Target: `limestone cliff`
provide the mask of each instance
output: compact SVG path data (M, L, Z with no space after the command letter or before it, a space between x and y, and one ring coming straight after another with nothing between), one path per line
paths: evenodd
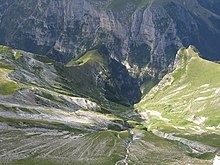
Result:
M207 54L206 58L214 60L219 60L218 42L220 38L219 26L220 24L220 14L217 9L220 3L215 0L209 0L209 2L202 0L137 0L126 2L122 0L67 0L63 1L57 0L22 0L18 1L14 0L8 0L6 1L0 0L0 43L37 53L45 54L59 61L65 62L69 61L72 57L76 57L84 53L99 43L104 43L108 48L112 57L124 64L130 72L143 78L148 75L153 76L157 75L160 71L167 71L169 64L172 64L176 52L180 47L192 44L198 47L202 54Z

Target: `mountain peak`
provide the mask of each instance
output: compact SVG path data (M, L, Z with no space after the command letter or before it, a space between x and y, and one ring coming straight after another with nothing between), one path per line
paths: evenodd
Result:
M200 58L200 56L201 56L199 52L196 48L195 46L191 45L187 48L182 48L178 51L174 62L174 67L172 68L176 69L185 67L190 60L194 58Z
M149 129L158 129L163 132L170 132L173 134L178 134L182 132L184 127L184 132L201 136L205 136L211 134L219 134L219 121L218 117L219 109L219 83L220 65L200 58L199 53L194 46L190 46L187 48L182 48L178 53L176 59L176 68L170 73L165 76L158 85L153 88L150 93L145 96L141 102L136 105L136 107L140 112L144 114L148 121L146 121L149 126ZM213 132L209 128L213 127ZM216 141L212 139L211 142Z

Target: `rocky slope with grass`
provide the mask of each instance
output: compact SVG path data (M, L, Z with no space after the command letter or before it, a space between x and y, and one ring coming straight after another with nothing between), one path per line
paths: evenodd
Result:
M138 164L170 164L219 164L220 112L220 69L219 64L207 60L219 61L220 19L219 0L67 0L63 1L57 0L0 0L0 44L8 46L0 46L0 164L4 165L31 164L46 164L50 165L67 164L92 164L96 165L109 164L117 165ZM201 53L193 46L187 47L191 44L195 45Z
M0 84L0 148L0 164L4 165L27 164L47 164L51 165L66 164L114 164L118 165L123 164L161 164L175 164L178 162L184 164L188 163L195 164L212 164L218 144L217 140L213 140L211 144L203 144L201 139L194 139L188 143L196 143L196 147L185 143L173 139L169 140L147 131L145 124L138 113L133 108L124 102L123 95L110 94L104 83L113 83L110 92L114 89L120 94L117 82L114 75L111 77L111 65L106 64L112 62L105 58L102 51L98 49L88 51L84 56L72 61L65 65L42 56L14 49L4 46L0 46L0 71L1 75ZM195 152L195 147L200 151ZM120 98L121 102L115 101ZM84 77L83 74L89 74ZM218 133L217 127L215 132Z
M145 121L145 126L150 130L159 136L180 141L182 141L181 137L197 141L215 147L219 148L220 146L219 140L220 136L220 119L219 121L220 113L219 109L220 107L220 99L219 95L220 87L220 79L218 75L220 74L220 65L216 63L204 60L200 56L200 54L195 47L191 46L188 48L183 48L178 51L175 62L174 70L163 78L158 85L157 85L135 106Z

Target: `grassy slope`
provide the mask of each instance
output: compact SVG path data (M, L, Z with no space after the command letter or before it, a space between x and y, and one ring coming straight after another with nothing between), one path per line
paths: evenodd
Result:
M192 46L187 49L182 49L177 57L178 59L178 66L172 73L164 77L164 78L157 87L153 88L150 93L145 96L140 103L135 106L147 121L146 122L149 129L157 129L166 132L177 133L204 134L204 136L208 134L220 134L219 124L220 124L220 76L220 65L212 62L207 61L199 57L199 55ZM216 145L217 138L213 138L215 145L219 146L219 141Z
M20 88L16 82L12 81L8 78L8 73L9 75L12 71L13 73L14 68L2 62L0 62L0 95L9 95L13 94L16 90L20 89ZM11 49L8 49L10 48L4 46L0 46L0 54L5 54L9 56L12 56L14 54ZM4 58L0 56L2 61ZM16 52L15 54L17 54Z
M103 85L96 81L99 79L104 79L108 76L107 59L100 54L97 50L93 50L89 51L78 59L72 61L65 66L48 59L44 56L27 54L25 52L22 56L22 53L18 51L5 46L0 46L0 58L3 62L0 62L0 69L3 68L4 74L7 70L7 72L17 71L15 74L17 78L15 78L24 89L35 89L40 91L40 97L49 100L55 104L61 104L59 96L60 94L66 97L74 96L88 98L86 99L91 100L99 104L101 108L100 112L105 113L112 113L117 115L121 117L130 116L129 114L133 112L133 108L117 104L118 103L109 102L103 98ZM13 81L9 81L11 86L18 84ZM2 92L8 93L4 85ZM51 78L50 75L54 76L56 73L56 79ZM10 92L15 91L20 88L9 88L14 90ZM29 61L32 61L32 57L34 62L30 66ZM6 78L2 76L2 79L7 80ZM34 79L29 80L29 76ZM6 60L9 65L5 64ZM20 74L28 75L27 77ZM42 104L42 101L37 103ZM21 69L23 71L20 73Z
M10 70L2 69L0 66L0 95L10 95L12 94L17 90L21 88L17 85L18 84L12 81L7 78L7 74L11 72Z
M128 107L114 103L109 102L103 99L102 92L102 87L96 81L96 76L104 78L106 69L107 61L95 50L90 51L88 52L80 58L74 61L72 61L72 65L68 64L67 67L49 60L45 57L37 55L26 54L22 55L22 53L18 51L5 46L0 46L0 55L2 62L0 62L0 95L11 95L20 88L17 84L17 81L21 85L23 89L30 89L38 91L35 97L35 101L39 104L39 107L47 105L49 100L51 110L55 106L59 105L61 107L68 104L70 104L61 98L63 97L72 99L71 96L79 97L83 97L87 99L95 102L102 108L98 108L95 110L106 114L115 114L126 118L127 114L132 113L133 111L132 107ZM15 70L15 77L12 77L14 81L8 79L7 76L10 73L14 71ZM107 115L105 116L112 120L121 120L113 115L113 118ZM38 114L38 112L34 111L33 114ZM31 118L29 123L34 122ZM76 61L83 61L83 63L79 63ZM7 111L10 112L7 107L1 109L8 109ZM27 105L21 105L21 107L25 107ZM65 107L61 110L61 111L65 111ZM31 107L35 109L37 107ZM56 71L53 69L54 67ZM30 79L30 77L34 79ZM73 111L75 110L73 107Z
M79 58L75 60L75 59L71 61L66 65L68 66L81 66L87 63L87 62L91 62L91 61L99 63L105 65L106 63L106 62L96 50L93 50L86 52L86 54L85 54Z
M36 61L30 65L30 61L35 57L30 54L23 53L23 56L19 56L19 61L11 51L10 56L2 56L2 58L10 63L10 66L15 66L21 68L14 71L19 75L20 73L16 71L24 69L30 75L38 80L34 84L27 81L22 82L19 78L15 80L22 84L22 88L27 89L31 89L32 93L38 101L36 106L27 106L24 103L19 106L11 104L11 100L5 105L0 105L0 122L0 139L3 139L0 145L4 150L0 152L0 164L58 164L113 164L123 162L128 150L130 153L126 161L132 164L154 164L162 161L166 164L175 164L176 160L183 162L187 161L194 162L203 162L203 160L190 157L187 152L188 150L180 144L157 137L140 126L141 122L138 115L133 112L133 108L110 102L98 102L95 98L91 98L101 107L100 112L91 112L94 110L77 110L77 107L70 110L64 105L73 105L68 101L75 92L72 88L63 88L64 85L71 87L63 81L59 83L55 81L66 78L71 85L76 86L76 81L79 80L84 84L88 95L90 88L94 88L94 84L88 84L92 80L84 73L93 73L100 70L91 70L105 65L105 61L100 58L99 54L95 51L91 51L86 54L65 68L70 68L67 74L71 73L75 77L65 77L65 74L55 78L49 77L54 74L59 74L53 69L54 62L43 59L43 64ZM124 131L121 130L120 125L126 121L134 127ZM31 118L31 116L44 116L48 117L59 116L64 121L44 118ZM109 130L102 131L98 130L103 127ZM65 118L74 119L72 123ZM83 123L76 123L80 118ZM22 101L26 99L18 95ZM105 126L108 121L112 122ZM19 117L14 119L13 115ZM45 82L45 75L48 80ZM35 76L36 68L38 72ZM5 114L11 114L6 117ZM90 127L90 131L86 129ZM44 75L45 71L48 74Z
M63 70L60 70L62 75L69 81L71 81L71 85L70 83L69 85L67 81L67 85L76 91L82 93L87 97L87 96L91 96L95 98L96 99L100 99L102 96L102 86L99 85L98 80L100 78L105 79L107 75L106 76L107 70L107 63L105 59L101 56L97 50L91 50L79 58L75 60L75 59L69 62Z
M2 144L6 151L11 154L11 157L18 155L19 156L25 155L24 159L4 164L34 164L71 164L75 164L79 165L84 164L98 165L105 164L110 164L118 160L123 159L125 151L124 143L129 136L128 132L124 132L118 133L114 131L107 131L97 132L91 133L81 137L77 137L77 134L70 132L69 133L60 131L60 134L54 135L58 132L54 132L54 134L46 134L43 132L38 132L32 135L34 136L28 135L32 132L14 131L1 131L4 140ZM17 147L22 146L23 151L15 150L12 149ZM1 159L8 159L4 155L3 151L2 154ZM65 136L71 136L76 138L65 138ZM6 142L10 145L5 146ZM32 154L31 151L35 151ZM14 137L12 136L17 135ZM24 137L25 141L23 139Z
M16 160L5 164L10 165L15 165L19 164L26 165L38 165L36 164L55 165L61 164L70 165L74 164L79 165L87 164L91 165L114 164L125 164L123 163L126 153L126 147L129 151L127 162L130 164L160 164L162 161L164 165L176 164L176 160L185 164L189 162L193 164L201 164L205 161L190 157L187 153L187 149L182 145L157 137L151 133L135 128L134 133L136 137L129 146L128 144L131 140L131 134L127 131L120 132L112 131L104 131L91 133L84 136L73 139L74 138L64 138L68 136L77 136L77 134L62 132L58 135L50 134L45 134L45 132L38 132L26 131L22 132L21 130L13 131L9 131L1 130L0 136L3 140L0 146L5 148L5 152L2 152L2 160L7 159L7 154L10 154L11 157L24 156L24 158L20 160ZM205 164L211 164L209 160Z
M107 113L112 113L123 118L133 111L132 107L125 106L120 104L120 103L109 102L108 100L104 99L104 91L105 93L104 85L106 84L100 84L100 80L101 78L103 82L108 79L109 79L110 75L110 72L108 66L108 59L101 55L98 50L90 50L82 56L77 59L74 59L67 64L64 70L65 74L64 74L67 79L68 77L68 81L72 81L68 85L73 89L78 92L78 91L86 97L90 97L93 99L98 100L101 105L102 109L102 112ZM116 97L115 94L114 97Z

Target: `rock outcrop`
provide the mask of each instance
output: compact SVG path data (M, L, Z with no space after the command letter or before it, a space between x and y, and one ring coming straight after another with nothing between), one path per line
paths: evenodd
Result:
M159 72L163 70L167 71L169 64L173 62L176 52L180 47L192 44L199 48L202 54L207 54L206 58L215 60L219 60L218 42L220 38L219 26L220 22L220 16L216 7L220 4L216 1L207 2L202 0L189 1L171 0L162 1L158 0L147 1L143 0L137 0L125 3L122 1L108 0L104 1L94 0L90 1L86 0L48 1L42 0L32 1L20 0L22 1L9 0L7 1L0 1L0 43L8 45L36 53L45 54L58 61L67 62L73 57L77 57L99 43L104 43L109 49L111 56L127 66L130 72L134 75L142 75L142 77L151 76L156 76Z

